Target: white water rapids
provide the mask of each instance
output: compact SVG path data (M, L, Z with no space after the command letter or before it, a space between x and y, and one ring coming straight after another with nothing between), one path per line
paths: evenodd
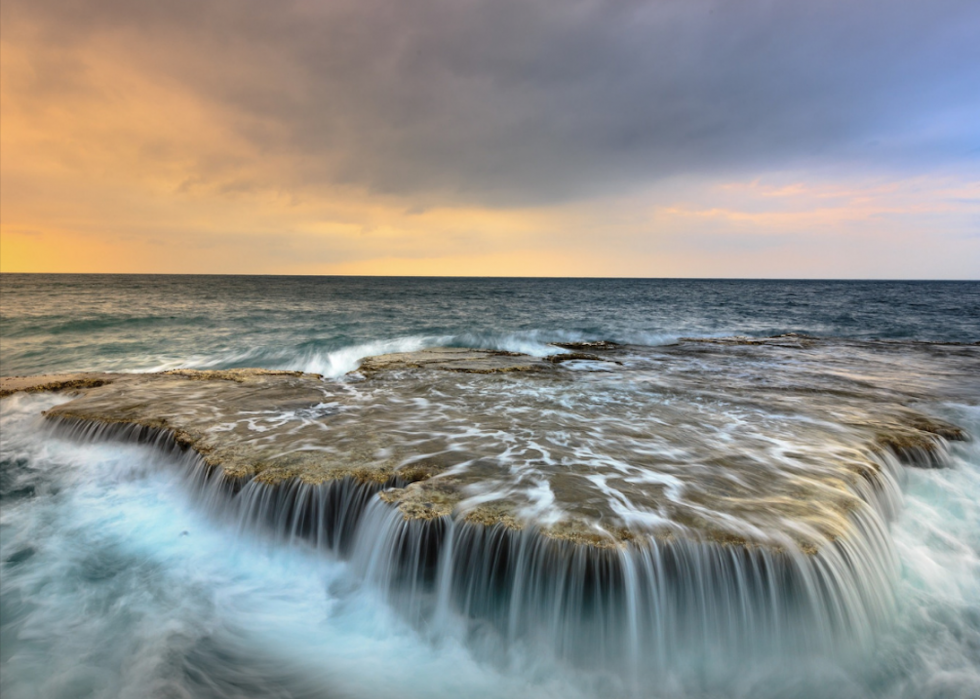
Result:
M89 697L572 697L639 696L679 698L832 698L893 697L974 698L980 695L980 446L977 441L953 444L949 469L902 469L904 504L890 531L898 561L893 618L856 652L801 655L772 651L733 663L707 662L703 656L679 654L655 679L553 660L550 650L531 642L504 645L476 619L467 619L448 608L425 624L413 624L356 560L349 564L301 543L285 544L255 528L243 528L203 506L177 459L149 446L87 443L50 435L40 411L67 399L48 395L16 395L2 401L2 472L0 624L0 690L5 699ZM937 409L975 435L980 434L980 408L942 405Z

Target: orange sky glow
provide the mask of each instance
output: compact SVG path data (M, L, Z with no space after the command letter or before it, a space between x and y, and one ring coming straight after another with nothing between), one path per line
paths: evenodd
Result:
M236 110L155 66L164 59L151 48L136 62L132 35L56 46L28 19L7 28L5 19L0 52L0 270L8 272L196 273L516 276L977 278L980 274L980 177L970 160L963 167L892 171L872 168L850 174L821 169L767 167L753 172L661 175L627 188L538 201L494 201L461 193L388 191L343 174L311 177L317 155L267 146L285 126L256 112ZM264 141L249 135L272 134Z

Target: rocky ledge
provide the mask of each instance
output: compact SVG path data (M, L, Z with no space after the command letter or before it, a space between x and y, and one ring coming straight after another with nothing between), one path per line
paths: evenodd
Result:
M703 541L813 553L829 542L850 536L861 508L887 508L890 460L931 467L944 465L949 442L969 438L963 429L916 407L947 398L947 387L976 380L977 352L974 348L908 348L891 355L861 344L784 337L771 341L685 341L670 347L626 347L610 343L570 343L544 358L503 351L444 348L366 358L357 371L338 381L300 372L247 369L212 371L180 370L148 374L70 374L0 379L0 395L47 390L70 391L71 399L48 410L45 416L61 425L135 426L170 436L177 445L197 451L207 468L232 483L252 482L273 488L292 482L315 485L343 482L363 484L411 522L451 518L478 526L536 530L548 538L601 548L624 547L646 539Z

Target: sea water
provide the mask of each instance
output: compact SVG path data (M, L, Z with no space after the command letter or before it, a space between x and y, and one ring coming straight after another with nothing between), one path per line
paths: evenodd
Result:
M209 368L250 367L296 369L337 377L353 369L362 357L439 345L500 349L542 355L553 352L547 342L601 339L647 345L666 344L684 336L769 335L793 332L835 337L968 342L980 341L980 282L867 282L688 280L379 278L109 275L22 275L0 274L0 331L3 375L85 370L148 371L180 367Z
M534 644L499 645L482 638L469 619L441 619L438 633L407 621L387 596L349 563L299 543L288 544L213 516L195 498L176 455L139 445L84 443L51 433L40 414L67 396L14 395L0 402L0 689L4 697L447 697L451 696L852 697L980 697L980 451L977 440L953 445L946 470L903 469L904 504L889 527L898 559L893 618L860 654L787 659L776 653L744 663L708 667L697 657L679 657L640 686L621 673L565 664ZM80 370L148 371L162 368L252 366L301 369L339 378L366 355L438 345L491 347L542 355L554 352L548 342L603 339L649 345L670 343L683 336L769 335L787 332L903 343L980 341L980 283L654 281L650 280L498 280L0 276L2 368L3 375ZM980 437L980 395L931 408Z

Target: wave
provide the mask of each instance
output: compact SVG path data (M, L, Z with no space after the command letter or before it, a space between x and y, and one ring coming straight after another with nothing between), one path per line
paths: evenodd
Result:
M200 355L182 359L167 359L138 370L145 372L161 371L179 368L214 369L249 367L300 371L322 375L329 378L338 378L357 369L363 359L383 354L409 352L435 347L455 347L507 351L541 357L569 352L553 344L605 340L621 343L652 346L672 344L678 341L680 335L641 333L623 336L605 337L574 331L530 330L507 333L488 331L474 331L452 334L417 334L378 339L336 347L325 347L316 342L290 347L265 347L228 351L209 356Z

